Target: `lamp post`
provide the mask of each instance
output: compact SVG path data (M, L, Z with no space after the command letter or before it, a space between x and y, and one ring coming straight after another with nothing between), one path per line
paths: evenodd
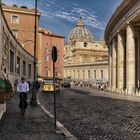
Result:
M36 46L37 42L36 44L37 30L37 0L35 0L35 18L34 33L34 77L33 86L33 90L30 104L35 107L37 106L36 91L36 65L37 61L36 56Z

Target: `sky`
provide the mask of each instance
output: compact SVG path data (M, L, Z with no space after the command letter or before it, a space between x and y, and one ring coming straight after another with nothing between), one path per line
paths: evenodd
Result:
M39 22L39 26L47 29L55 34L63 36L67 39L68 35L72 29L76 27L77 22L80 16L82 17L86 27L91 31L95 40L104 40L104 32L107 24L110 18L116 9L121 3L124 0L38 0L37 5L38 9L41 13L40 21ZM2 0L2 2L6 4L11 6L11 5L15 4L20 7L21 6L26 6L29 8L34 8L35 6L35 0Z

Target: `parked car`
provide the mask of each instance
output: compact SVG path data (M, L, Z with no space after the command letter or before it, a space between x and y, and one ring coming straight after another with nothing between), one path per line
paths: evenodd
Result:
M64 87L71 87L70 81L69 80L65 80L63 86Z

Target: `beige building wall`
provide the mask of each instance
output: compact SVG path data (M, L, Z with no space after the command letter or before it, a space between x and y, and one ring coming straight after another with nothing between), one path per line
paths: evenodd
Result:
M80 80L91 80L98 79L96 80L103 79L108 79L108 67L105 63L105 66L101 67L100 67L97 65L90 66L86 65L81 66L77 67L79 66L76 67L75 65L75 68L69 67L65 68L64 73L64 78L66 78L70 77L71 79ZM74 73L75 71L75 75ZM85 68L86 67L88 68Z
M65 45L64 50L64 78L69 78L77 80L96 80L103 79L107 81L108 81L108 49L105 43L100 41L96 41L94 40L92 35L90 32L85 26L81 17L78 22L76 27L72 30L68 36L67 44Z

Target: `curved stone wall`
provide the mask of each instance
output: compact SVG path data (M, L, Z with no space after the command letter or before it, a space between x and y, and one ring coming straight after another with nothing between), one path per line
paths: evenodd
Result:
M132 95L139 94L140 84L140 32L140 1L138 0L124 0L120 6L118 7L109 21L105 31L105 41L109 48L109 77L110 89L118 93Z
M18 78L18 80L22 77L20 76L24 76L25 77L27 81L33 81L33 70L34 57L30 55L27 51L22 48L22 47L16 39L10 30L4 16L1 5L0 6L0 63L1 73L2 73L10 80L13 85Z

